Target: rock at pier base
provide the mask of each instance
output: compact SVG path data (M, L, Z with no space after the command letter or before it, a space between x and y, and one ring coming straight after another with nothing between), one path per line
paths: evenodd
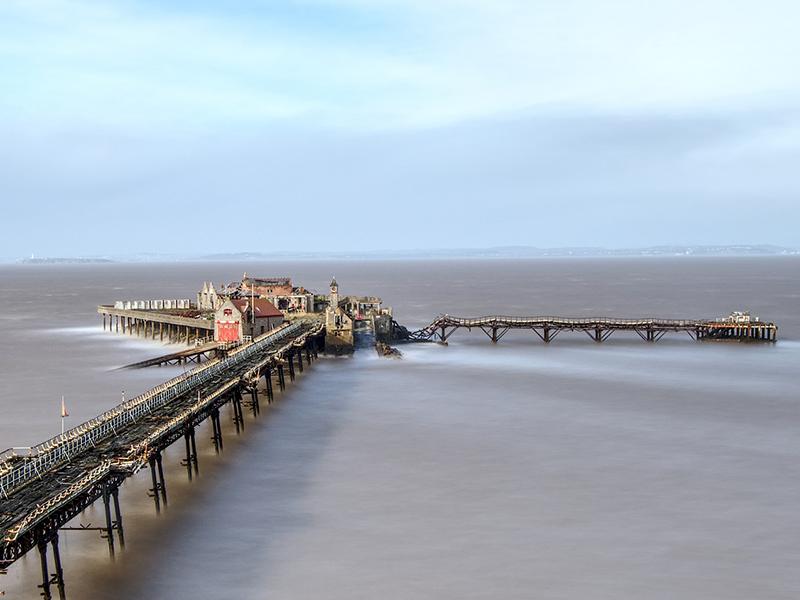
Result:
M377 342L375 346L376 351L380 356L392 358L402 358L402 353L398 349L391 346L385 343L381 342Z

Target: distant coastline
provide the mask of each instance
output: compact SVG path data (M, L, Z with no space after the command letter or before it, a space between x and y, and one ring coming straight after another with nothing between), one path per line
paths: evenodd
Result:
M510 246L479 248L342 251L313 252L309 251L236 252L205 254L142 253L107 257L34 257L19 259L0 259L0 262L33 265L134 263L189 262L255 262L301 260L370 260L487 259L565 258L682 257L743 257L800 256L800 249L782 246L763 244L743 245L667 245L633 248L575 247L541 248L530 246Z
M94 264L113 263L113 260L105 258L90 258L68 257L52 257L36 258L32 257L19 260L19 264L40 265L67 264Z
M264 253L248 252L208 254L192 260L217 261L237 261L281 259L404 259L517 258L578 257L668 257L691 256L707 257L782 256L800 255L800 249L770 245L717 245L685 246L665 245L638 248L569 247L551 248L541 248L530 246L511 246L480 248L460 248L451 249L342 252L280 252Z

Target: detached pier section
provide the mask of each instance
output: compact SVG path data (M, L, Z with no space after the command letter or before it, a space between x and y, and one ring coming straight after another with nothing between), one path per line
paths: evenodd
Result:
M466 318L441 315L425 328L408 334L409 341L434 341L445 342L458 329L481 330L496 344L509 330L531 330L545 343L552 342L562 331L580 331L586 333L594 342L602 342L618 331L635 332L643 341L656 342L669 332L685 333L695 340L730 340L776 342L777 338L777 326L773 323L763 322L752 318L746 313L735 312L726 318L711 320L639 319L537 317L489 316L474 318Z

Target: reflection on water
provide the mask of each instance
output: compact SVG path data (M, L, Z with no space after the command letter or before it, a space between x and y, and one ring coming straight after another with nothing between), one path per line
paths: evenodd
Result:
M750 260L482 261L243 265L149 265L3 268L0 298L9 309L0 325L8 349L0 368L0 447L34 443L57 432L59 395L66 393L75 424L118 402L121 389L131 396L175 374L177 370L113 371L109 369L164 351L160 344L102 332L93 306L122 297L189 295L204 279L233 280L244 270L271 275L291 274L306 286L322 290L334 271L344 292L378 293L394 307L399 321L421 326L439 311L468 316L492 313L687 317L714 316L741 307L780 322L782 341L776 345L698 344L675 336L653 345L617 334L600 346L583 337L562 335L549 346L521 333L510 334L494 347L480 334L455 334L450 345L405 346L403 360L382 360L370 352L314 363L278 402L237 438L229 415L225 415L225 452L216 457L207 426L200 429L200 478L188 484L177 445L166 456L170 506L157 517L146 493L148 473L132 478L121 488L127 547L112 561L96 533L65 532L61 536L69 598L623 598L796 598L800 593L797 505L800 500L800 419L795 374L800 354L800 322L795 311L800 260ZM0 578L0 586L10 597L37 598L38 557L32 553ZM79 520L96 524L103 518L98 504ZM35 294L50 285L52 297Z

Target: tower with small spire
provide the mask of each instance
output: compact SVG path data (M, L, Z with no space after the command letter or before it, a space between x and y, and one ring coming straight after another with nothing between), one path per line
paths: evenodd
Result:
M338 284L334 276L331 281L330 286L329 304L332 309L336 310L339 305L339 299Z
M347 354L352 353L354 349L353 341L353 321L343 309L339 307L339 288L335 276L331 281L330 285L329 304L325 312L326 334L325 344L326 352L333 354Z

